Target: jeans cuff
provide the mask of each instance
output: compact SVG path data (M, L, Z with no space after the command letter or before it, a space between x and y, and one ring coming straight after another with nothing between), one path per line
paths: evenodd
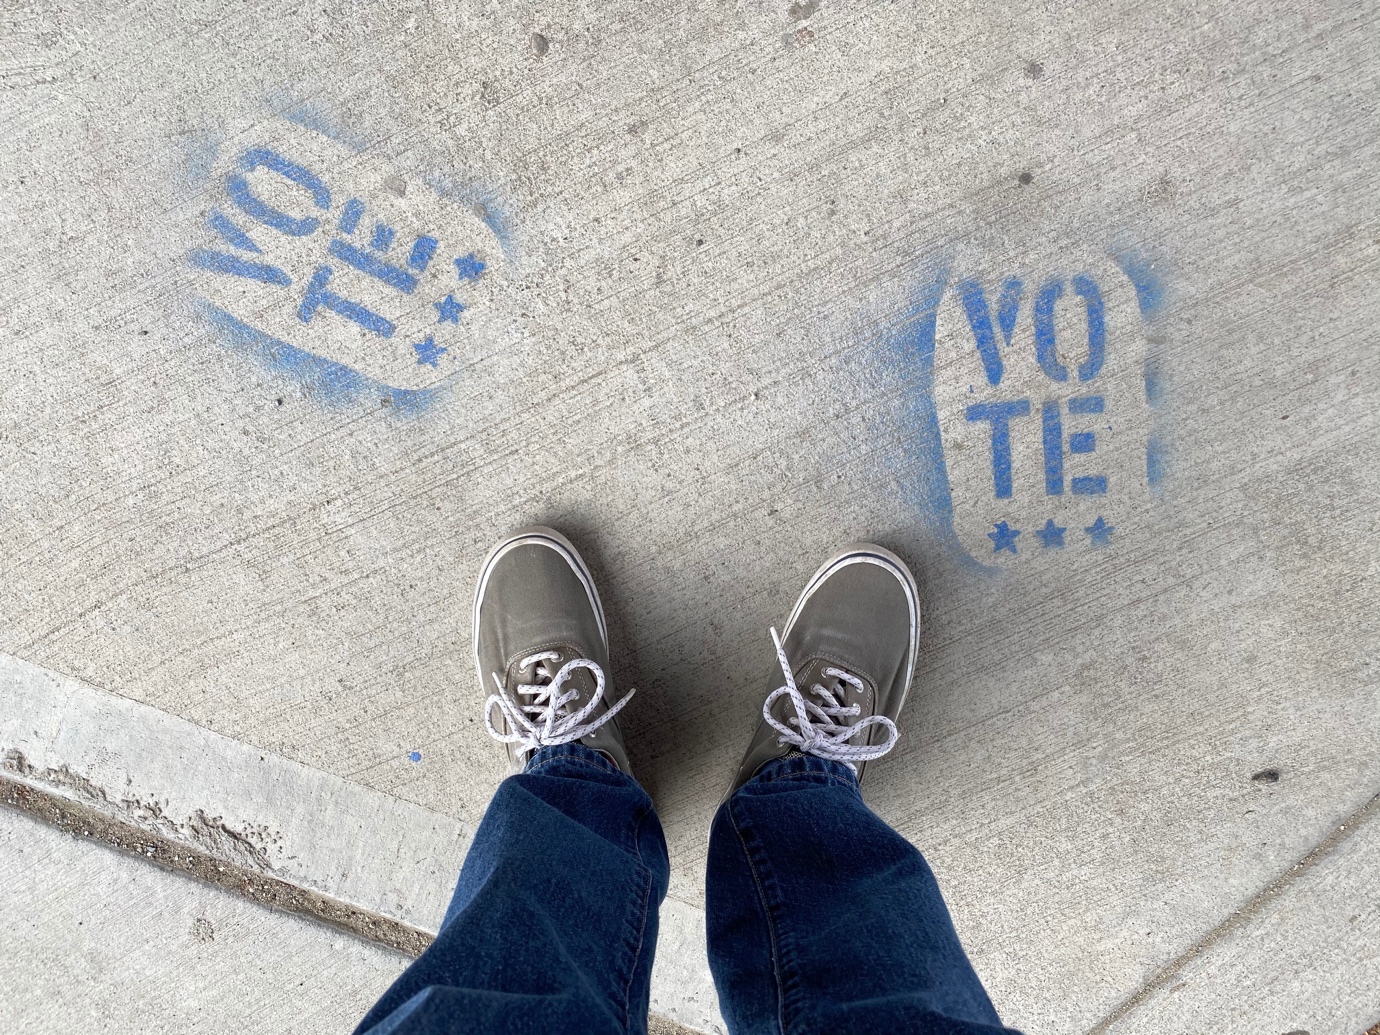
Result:
M608 773L618 774L633 779L624 773L602 753L577 742L541 747L530 756L523 768L523 774L536 773L553 764L572 763L590 765Z
M762 765L744 787L754 784L800 779L818 783L821 777L827 782L834 782L856 789L860 786L857 775L847 764L804 754L794 754L773 760Z

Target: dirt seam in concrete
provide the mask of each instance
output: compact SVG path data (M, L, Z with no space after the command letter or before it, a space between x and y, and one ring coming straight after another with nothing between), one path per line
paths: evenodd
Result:
M414 958L420 955L435 939L430 933L230 861L153 831L119 820L96 808L0 773L0 803L58 828L75 837L91 840L136 856L169 871L210 884L270 908L296 914ZM649 1035L697 1035L701 1033L654 1014L649 1019Z
M1354 834L1362 825L1380 812L1380 793L1376 793L1366 802L1347 816L1320 842L1291 867L1181 954L1156 970L1140 987L1086 1031L1086 1035L1105 1035L1113 1025L1140 1007L1181 972L1191 962L1261 915L1271 903Z
M433 941L432 935L404 923L363 910L332 897L249 868L156 832L117 819L98 809L0 774L0 802L76 836L128 852L160 867L224 889L256 903L287 912L304 915L361 938L416 957Z

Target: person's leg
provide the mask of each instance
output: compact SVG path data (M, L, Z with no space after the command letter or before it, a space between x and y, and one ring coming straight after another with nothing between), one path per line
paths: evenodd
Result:
M1002 1030L998 1016L962 949L935 879L919 851L870 811L862 801L856 777L841 763L803 755L769 762L720 809L711 831L707 904L710 962L725 1019L732 1035L830 1033L981 1032Z
M920 853L865 806L859 788L860 770L895 744L895 725L913 670L919 622L915 585L901 560L880 548L864 545L843 551L824 565L807 586L787 622L761 726L748 749L732 792L715 817L710 839L706 906L710 965L731 1035L838 1035L879 1032L976 1033L1004 1030L960 944L937 885Z
M666 894L669 866L664 838L649 798L632 777L615 716L632 693L613 705L606 697L608 646L603 611L589 571L571 544L550 528L527 528L507 538L492 550L480 573L474 612L474 642L481 683L496 689L485 706L486 725L521 772L501 784L475 836L437 940L395 983L358 1026L358 1033L454 1033L522 1035L645 1033L659 904Z
M537 750L523 773L503 781L477 831L437 941L403 973L360 1024L359 1033L506 1033L528 1035L645 1032L659 904L666 894L669 866L661 829L647 793L600 754L577 743Z

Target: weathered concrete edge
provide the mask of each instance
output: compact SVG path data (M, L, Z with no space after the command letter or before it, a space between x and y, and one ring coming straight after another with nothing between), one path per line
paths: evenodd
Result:
M287 912L301 914L371 942L377 943L414 957L432 943L433 935L396 920L369 912L342 901L252 869L156 831L126 823L105 812L7 774L0 774L0 803L55 826L73 836L92 840L135 855L160 867L220 887L256 903Z
M152 830L211 854L417 928L436 930L473 831L460 821L212 731L172 714L0 653L0 758L9 775L89 806L141 829Z
M1189 963L1208 952L1258 918L1286 891L1355 834L1367 822L1380 815L1380 791L1345 818L1315 846L1287 870L1178 956L1157 968L1137 990L1123 1000L1087 1031L1086 1035L1105 1035L1118 1022L1150 1001L1153 996L1178 976ZM1379 1022L1363 1035L1380 1035Z
M222 886L264 904L310 916L364 938L415 955L433 940L473 831L457 820L226 737L170 714L0 652L0 786L9 804L70 831L105 831L99 839L181 873ZM660 938L652 978L652 1005L664 1030L724 1032L706 955L703 910L670 898L662 905Z

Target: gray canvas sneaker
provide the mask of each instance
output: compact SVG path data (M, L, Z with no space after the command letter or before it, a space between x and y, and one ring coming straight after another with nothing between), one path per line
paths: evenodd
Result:
M814 574L799 597L780 636L772 629L777 654L763 707L763 718L748 748L729 793L746 783L766 762L793 754L807 754L846 763L862 778L865 763L888 752L899 735L895 724L911 682L917 652L920 621L916 582L903 561L892 552L871 544L853 544L836 553Z
M576 742L603 753L624 772L631 774L624 743L615 717L635 691L614 703L608 676L608 642L604 612L590 572L573 545L554 529L533 525L506 536L490 552L481 569L473 611L473 641L481 685L492 693L485 705L485 724L492 736L506 745L512 765L519 770L538 747Z

